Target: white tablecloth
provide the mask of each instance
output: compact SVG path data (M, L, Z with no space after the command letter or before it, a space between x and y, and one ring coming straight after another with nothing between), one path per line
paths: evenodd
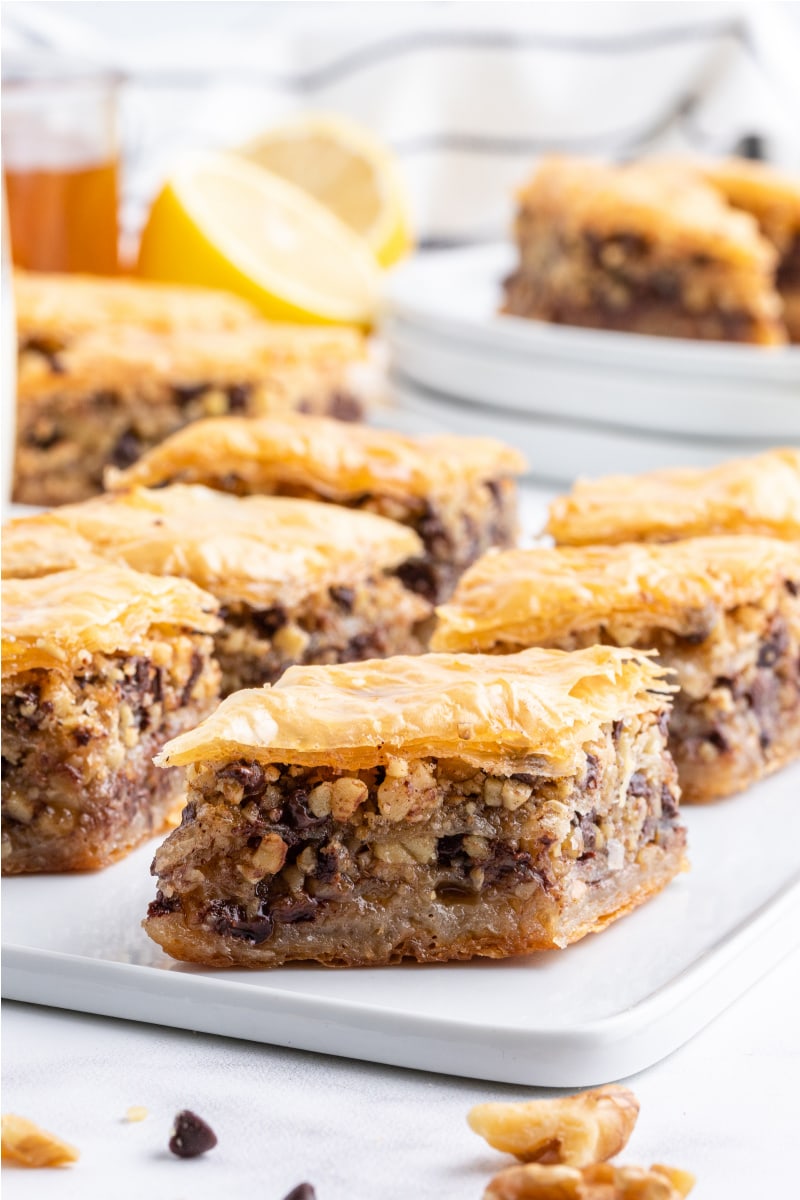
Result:
M320 1200L478 1200L493 1170L510 1160L486 1147L466 1126L465 1114L476 1101L532 1097L543 1092L403 1070L17 1004L4 1004L4 1110L26 1115L70 1140L82 1150L79 1164L61 1171L4 1170L5 1200L226 1200L235 1196L280 1200L299 1181L312 1181ZM796 952L696 1038L666 1060L629 1081L642 1101L642 1115L624 1159L637 1162L666 1161L692 1170L698 1175L697 1200L753 1200L796 1195L798 1106L796 1080L800 1071L800 952ZM197 1111L214 1127L220 1143L206 1157L179 1161L166 1150L172 1118L184 1106ZM127 1107L145 1105L150 1115L139 1125L123 1121Z

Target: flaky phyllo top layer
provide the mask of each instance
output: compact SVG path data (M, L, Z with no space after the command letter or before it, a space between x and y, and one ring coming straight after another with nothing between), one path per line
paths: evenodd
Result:
M719 190L732 205L750 212L760 223L764 231L781 251L787 249L800 231L800 175L777 169L765 163L737 158L701 163L696 168L708 182Z
M32 668L58 668L71 672L87 667L93 654L137 654L147 638L161 634L168 636L184 631L213 633L219 626L216 600L187 580L142 574L125 567L99 564L91 570L68 570L42 578L4 581L2 589L2 674L4 678Z
M17 270L14 274L14 296L18 331L21 341L30 338L50 339L54 349L69 337L112 324L125 324L156 332L172 333L182 329L208 330L237 327L259 321L260 313L245 301L227 292L204 288L75 274L50 274Z
M630 543L614 546L517 550L488 554L464 575L451 601L437 610L439 621L431 644L435 650L487 650L499 644L525 646L546 643L611 622L624 627L632 642L659 628L687 636L713 627L725 611L740 605L761 602L787 581L800 587L800 544L765 538L727 536L689 539L665 544Z
M188 578L226 602L244 602L255 606L290 605L323 588L359 584L379 571L389 569L422 552L421 541L411 529L376 515L305 500L258 496L239 498L198 486L176 486L156 490L136 489L120 494L103 496L14 522L14 537L27 539L29 556L42 564L42 574L57 542L52 530L61 529L84 540L99 555L142 571Z
M560 544L614 543L628 541L664 541L684 537L726 533L763 535L800 540L800 450L787 447L749 458L728 461L716 467L671 469L635 476L614 476L593 480L578 481L570 493L557 499L551 506L546 530Z
M225 329L179 328L168 335L142 327L119 325L110 332L107 324L83 333L59 352L57 373L44 361L27 364L20 378L20 400L27 401L56 390L60 393L81 393L102 387L134 390L143 403L163 403L163 388L172 386L195 387L225 386L232 383L257 385L295 367L341 371L364 356L363 338L357 331L342 327L317 327L257 322Z
M522 473L526 465L521 453L494 439L445 435L412 438L395 432L291 413L256 419L225 417L195 422L166 440L125 471L111 474L110 486L151 485L178 478L188 482L202 482L230 471L247 484L267 490L280 484L307 487L333 500L350 500L366 493L419 498L458 486Z
M36 578L56 572L81 568L89 569L105 562L88 540L56 523L40 519L18 518L2 526L2 579L17 579Z
M157 761L161 766L243 759L351 769L367 768L397 758L457 758L507 774L524 768L554 776L572 774L585 764L585 746L603 736L612 722L664 709L671 701L665 671L646 656L615 648L597 646L574 653L535 649L508 656L430 654L331 666L290 668L273 687L236 692L196 729L170 741Z
M678 256L701 254L734 266L752 268L760 273L772 270L776 259L774 248L761 235L752 215L731 209L717 192L688 171L665 170L662 164L635 163L621 167L588 160L549 156L539 164L531 180L517 193L520 209L553 222L554 227L574 236L590 232L602 238L627 234L653 241L658 247L667 247Z

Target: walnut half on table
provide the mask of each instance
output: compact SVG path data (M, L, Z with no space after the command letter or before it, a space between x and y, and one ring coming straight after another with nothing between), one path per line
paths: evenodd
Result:
M635 1126L640 1106L635 1094L621 1085L609 1085L576 1095L552 1100L536 1100L520 1103L489 1103L476 1106L468 1113L468 1125L494 1148L514 1155L525 1162L555 1163L581 1167L611 1159L625 1147Z
M39 1127L32 1121L14 1114L4 1114L2 1118L2 1162L29 1168L52 1168L64 1166L77 1161L79 1157L79 1151L55 1135Z

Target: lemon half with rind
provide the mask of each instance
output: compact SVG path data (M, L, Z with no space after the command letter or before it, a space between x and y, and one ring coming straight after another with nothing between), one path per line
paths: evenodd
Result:
M141 238L137 274L150 279L214 287L233 292L254 303L267 318L293 322L371 325L375 314L380 278L373 256L361 238L303 190L236 155L210 152L193 154L183 160L155 200Z
M366 240L381 266L390 267L412 249L410 206L401 173L392 152L369 131L339 115L306 114L265 131L238 149L238 153L308 192Z

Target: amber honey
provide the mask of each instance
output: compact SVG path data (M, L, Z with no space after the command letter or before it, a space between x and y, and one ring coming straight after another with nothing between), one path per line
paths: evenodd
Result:
M6 169L4 173L12 256L15 266L37 270L115 274L118 269L118 167L116 161L67 169Z

